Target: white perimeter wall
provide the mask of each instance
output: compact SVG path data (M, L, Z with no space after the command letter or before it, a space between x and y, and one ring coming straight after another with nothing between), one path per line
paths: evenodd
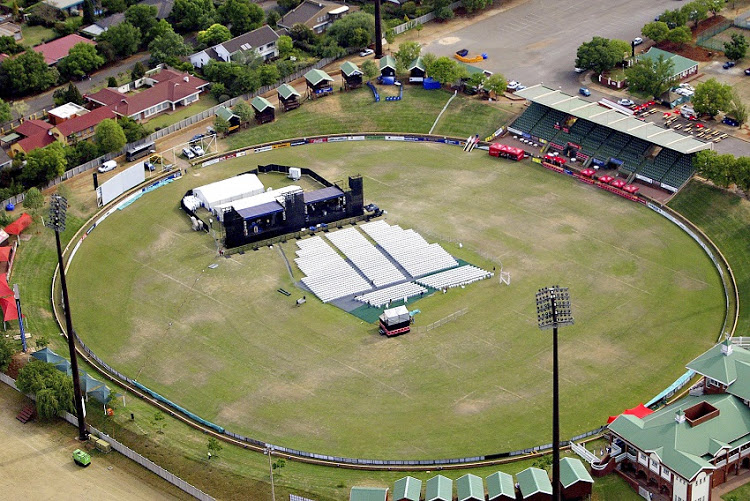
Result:
M102 184L97 189L97 197L98 205L102 206L107 204L128 190L140 184L145 181L145 172L143 162L140 162L135 165L121 172Z

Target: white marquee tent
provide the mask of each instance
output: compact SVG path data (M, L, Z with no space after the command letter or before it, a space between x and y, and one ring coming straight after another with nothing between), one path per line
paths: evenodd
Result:
M268 191L242 199L234 200L228 203L214 206L215 211L219 220L223 220L222 215L224 210L232 207L237 211L271 202L278 201L277 199L282 198L287 194L303 191L301 187L294 185L290 185L277 189Z
M227 204L233 201L250 197L264 192L264 186L255 174L244 174L226 179L196 188L193 191L194 196L199 199L203 206L212 211L216 211L218 206Z

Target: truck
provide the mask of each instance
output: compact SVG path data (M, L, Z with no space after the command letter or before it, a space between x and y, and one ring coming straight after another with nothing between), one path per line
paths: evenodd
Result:
M379 317L379 332L389 337L390 337L410 332L411 316L407 308L404 305L385 310Z
M85 452L80 449L76 449L72 454L73 459L76 464L80 466L85 467L89 466L91 462L91 458L89 454Z

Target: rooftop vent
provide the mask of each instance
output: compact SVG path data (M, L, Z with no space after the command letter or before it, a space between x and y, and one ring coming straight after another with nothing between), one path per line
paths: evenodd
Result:
M693 427L705 422L719 415L720 411L708 402L703 401L689 408L684 410L685 420Z

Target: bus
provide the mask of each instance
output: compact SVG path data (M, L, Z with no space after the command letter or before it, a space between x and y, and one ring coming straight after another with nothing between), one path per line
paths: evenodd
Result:
M134 146L128 148L126 154L126 160L129 162L155 152L155 143L152 141L140 145Z

